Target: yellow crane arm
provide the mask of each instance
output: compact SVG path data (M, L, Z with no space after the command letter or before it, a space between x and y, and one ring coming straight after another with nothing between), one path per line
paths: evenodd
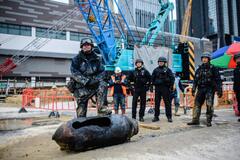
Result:
M189 32L189 27L191 18L192 10L192 0L189 0L188 3L188 5L184 15L183 23L181 33L181 35L186 36L188 36ZM180 38L180 41L183 42L185 41L185 38Z

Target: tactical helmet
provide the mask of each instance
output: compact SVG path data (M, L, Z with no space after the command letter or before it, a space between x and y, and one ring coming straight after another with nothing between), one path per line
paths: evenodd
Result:
M236 61L239 57L240 59L240 52L234 55L234 61Z
M93 42L91 38L84 38L81 40L80 47L81 48L82 48L84 44L89 44L93 47L94 46Z
M116 67L114 72L117 74L117 73L121 73L122 71L120 67Z
M210 61L211 59L211 53L207 52L205 52L201 55L201 59L205 57L205 58L209 58Z
M144 63L142 59L136 59L135 64L135 66L138 62L139 63L145 64Z
M158 62L167 62L167 59L164 57L159 57Z

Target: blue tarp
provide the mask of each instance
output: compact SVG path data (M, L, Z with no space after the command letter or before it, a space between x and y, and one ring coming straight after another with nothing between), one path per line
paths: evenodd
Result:
M224 53L228 50L229 46L224 46L226 47L223 47L219 49L212 53L212 59L214 59L224 55Z

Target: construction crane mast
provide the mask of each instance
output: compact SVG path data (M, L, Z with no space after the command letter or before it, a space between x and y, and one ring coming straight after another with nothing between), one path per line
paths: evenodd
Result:
M191 17L192 11L192 0L189 0L188 3L188 5L185 12L183 22L181 33L181 35L186 36L190 35L189 34L189 29ZM180 42L183 42L187 40L183 37L181 37L180 40Z

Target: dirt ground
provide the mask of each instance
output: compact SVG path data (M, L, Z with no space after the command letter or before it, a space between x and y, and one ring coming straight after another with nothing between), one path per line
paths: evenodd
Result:
M141 128L139 134L133 137L130 142L118 145L81 152L71 152L61 151L58 146L51 138L58 126L65 121L72 118L68 116L63 117L55 123L32 127L14 131L0 131L0 159L13 160L18 160L59 159L68 160L79 159L83 160L94 159L110 160L115 159L125 160L126 159L147 160L145 159L153 160L164 159L169 160L180 159L202 159L224 159L238 160L240 155L239 149L240 139L240 123L238 123L233 111L228 109L216 111L217 117L214 118L212 127L206 127L205 120L205 115L202 114L201 125L197 127L190 127L185 124L191 120L191 114L185 115L173 118L174 122L172 124L167 122L167 120L164 115L160 116L161 121L153 124L161 127L160 130L153 130ZM145 117L145 124L152 124L151 120L153 115L147 114ZM52 117L51 121L56 120Z

